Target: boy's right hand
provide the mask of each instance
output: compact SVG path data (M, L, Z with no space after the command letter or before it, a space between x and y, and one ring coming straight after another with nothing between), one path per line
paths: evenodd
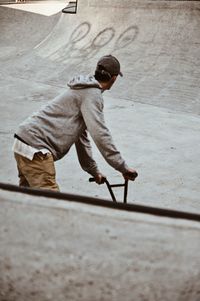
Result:
M104 183L106 178L105 175L104 175L100 173L98 173L94 178L96 183L99 184L99 185Z

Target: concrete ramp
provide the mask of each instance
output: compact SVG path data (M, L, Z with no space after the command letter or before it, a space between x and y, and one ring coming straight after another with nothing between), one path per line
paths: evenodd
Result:
M5 61L5 66L10 67L9 62L12 66L11 62L19 57L22 59L25 54L32 52L33 48L50 34L53 29L60 18L60 14L56 14L49 17L38 14L34 14L29 12L10 8L10 6L6 7L0 6L0 58L2 66Z
M199 284L200 279L199 234L199 223L196 222L155 217L132 212L126 212L90 206L78 203L59 201L52 198L36 197L19 193L0 190L1 197L0 224L0 239L1 243L0 254L0 300L31 301L54 301L76 301L80 300L89 301L111 300L120 301L144 300L183 301L198 301L200 297Z
M113 1L80 1L78 16L62 16L57 26L50 37L38 48L36 53L56 64L58 69L59 64L70 66L70 76L74 71L88 71L93 70L96 60L106 53L113 53L120 59L124 73L124 80L120 82L114 91L114 96L140 102L196 113L200 113L199 99L200 95L199 85L200 45L200 3L189 1ZM58 84L63 82L69 73L68 69L63 71L58 78ZM70 27L70 31L63 30Z
M93 72L96 62L100 56L109 53L116 55L121 60L124 77L114 89L112 93L114 97L129 99L135 102L146 103L182 111L200 114L199 99L200 95L199 82L200 73L199 69L200 61L199 55L200 47L200 3L196 1L121 1L117 0L111 1L92 1L80 0L78 4L78 13L75 15L61 14L58 22L55 26L56 15L48 20L40 17L27 14L22 23L20 17L10 32L18 35L22 28L23 43L33 46L33 51L29 52L24 56L15 59L15 63L10 66L9 62L4 66L11 75L23 74L22 77L54 85L65 86L66 82L74 73L85 72ZM43 36L38 44L35 39L38 34ZM12 42L10 35L6 34Z

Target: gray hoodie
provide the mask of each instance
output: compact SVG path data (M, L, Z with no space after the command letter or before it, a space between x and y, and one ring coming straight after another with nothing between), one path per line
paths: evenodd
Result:
M105 124L103 110L103 100L101 87L94 77L89 76L79 76L72 79L68 84L70 88L43 107L40 111L35 113L23 122L19 127L16 134L25 141L29 145L38 149L47 148L52 154L55 161L61 159L69 150L71 146L75 143L79 161L83 169L94 176L99 172L97 165L92 156L91 146L87 135L87 131L89 132L99 150L107 162L115 169L122 173L126 172L128 167L114 144L110 133Z

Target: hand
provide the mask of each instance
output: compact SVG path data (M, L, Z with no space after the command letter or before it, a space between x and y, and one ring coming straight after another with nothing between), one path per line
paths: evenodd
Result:
M128 172L123 173L123 176L125 180L130 180L134 181L138 175L137 171L131 168L130 168L126 171Z
M104 183L106 178L103 174L100 173L98 174L94 177L96 183L99 184L99 185Z

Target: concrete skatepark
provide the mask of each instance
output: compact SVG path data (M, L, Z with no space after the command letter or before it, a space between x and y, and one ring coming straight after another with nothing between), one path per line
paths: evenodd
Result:
M71 15L59 13L49 16L4 7L0 7L0 59L1 63L0 86L2 99L0 112L1 166L0 181L4 183L17 184L17 173L11 149L15 130L21 121L66 88L66 83L74 74L92 72L99 56L109 53L116 55L121 63L124 77L118 80L111 91L105 93L105 114L107 123L113 135L116 144L130 165L138 169L139 177L135 183L130 183L128 196L129 202L196 213L200 212L199 192L200 188L199 154L200 104L199 72L200 30L200 3L196 1L89 1L79 0L77 15ZM170 219L134 213L129 213L36 197L1 190L1 207L0 300L91 300L199 300L200 260L198 255L200 243L199 226L197 222ZM73 147L67 157L56 164L58 181L62 191L77 194L110 199L106 187L88 183L88 176L79 167ZM102 170L112 183L122 181L121 176L106 164L94 146L94 155ZM122 198L119 190L118 199Z

